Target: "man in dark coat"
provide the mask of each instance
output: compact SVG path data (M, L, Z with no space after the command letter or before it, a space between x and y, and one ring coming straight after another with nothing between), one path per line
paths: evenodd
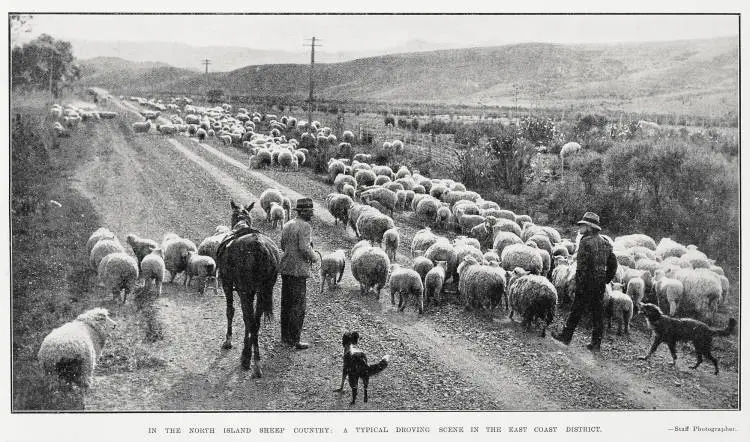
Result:
M310 263L316 262L316 255L312 247L310 221L313 215L313 201L309 198L299 198L296 203L297 217L285 223L282 230L281 239L281 248L283 252L280 265L280 271L282 279L280 317L282 342L301 350L308 348L310 344L299 341L306 311L306 286L307 280L310 276Z
M590 350L599 352L603 333L603 321L604 311L603 298L606 290L605 286L615 275L618 263L611 244L608 240L599 235L600 228L598 215L592 212L587 212L578 224L581 237L577 250L577 255L575 279L575 296L568 319L564 328L560 334L553 334L554 338L567 345L571 342L573 333L585 311L591 312L592 324L592 335L591 342L586 346Z

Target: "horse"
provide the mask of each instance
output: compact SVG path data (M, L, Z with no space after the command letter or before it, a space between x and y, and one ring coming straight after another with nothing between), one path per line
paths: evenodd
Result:
M268 320L273 317L273 288L277 280L281 252L272 239L252 227L252 221L249 213L255 202L243 208L230 200L232 212L231 221L234 230L222 241L217 250L217 266L226 300L227 334L221 349L232 349L232 323L234 315L233 292L237 291L240 298L243 315L244 329L244 345L241 358L241 367L249 370L252 357L254 361L254 377L262 377L258 339L258 333L262 315Z

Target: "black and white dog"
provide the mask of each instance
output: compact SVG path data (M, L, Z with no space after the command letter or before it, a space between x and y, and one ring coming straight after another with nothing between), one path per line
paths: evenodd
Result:
M343 391L344 381L348 376L349 384L352 390L352 398L350 405L354 404L356 400L359 379L362 379L364 394L364 402L368 402L368 391L369 377L379 373L387 367L389 356L385 355L377 364L368 365L365 353L355 347L358 342L359 336L358 331L343 333L342 344L344 349L342 377L340 388L335 391Z

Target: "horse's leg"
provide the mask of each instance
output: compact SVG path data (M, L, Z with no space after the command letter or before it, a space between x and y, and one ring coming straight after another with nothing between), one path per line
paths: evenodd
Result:
M231 283L230 284L223 282L222 285L225 296L226 302L227 329L225 342L222 346L223 349L228 349L232 348L231 340L232 336L232 324L235 310L233 304L233 287Z
M246 291L238 291L240 298L243 316L244 327L243 338L243 348L241 358L241 367L249 370L252 353L252 345L249 336L253 320L253 303L254 293Z
M260 355L258 338L261 321L263 313L257 307L253 312L253 303L251 300L250 305L250 311L252 318L250 333L250 340L252 347L253 358L254 366L253 377L259 378L262 377L262 369L260 361ZM271 285L270 290L274 289Z

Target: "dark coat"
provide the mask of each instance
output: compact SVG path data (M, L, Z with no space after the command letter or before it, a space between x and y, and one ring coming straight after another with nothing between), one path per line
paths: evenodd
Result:
M618 263L611 244L596 232L585 236L581 238L577 252L576 275L576 295L585 295L592 292L599 294L603 294L607 283L613 279L617 271Z

